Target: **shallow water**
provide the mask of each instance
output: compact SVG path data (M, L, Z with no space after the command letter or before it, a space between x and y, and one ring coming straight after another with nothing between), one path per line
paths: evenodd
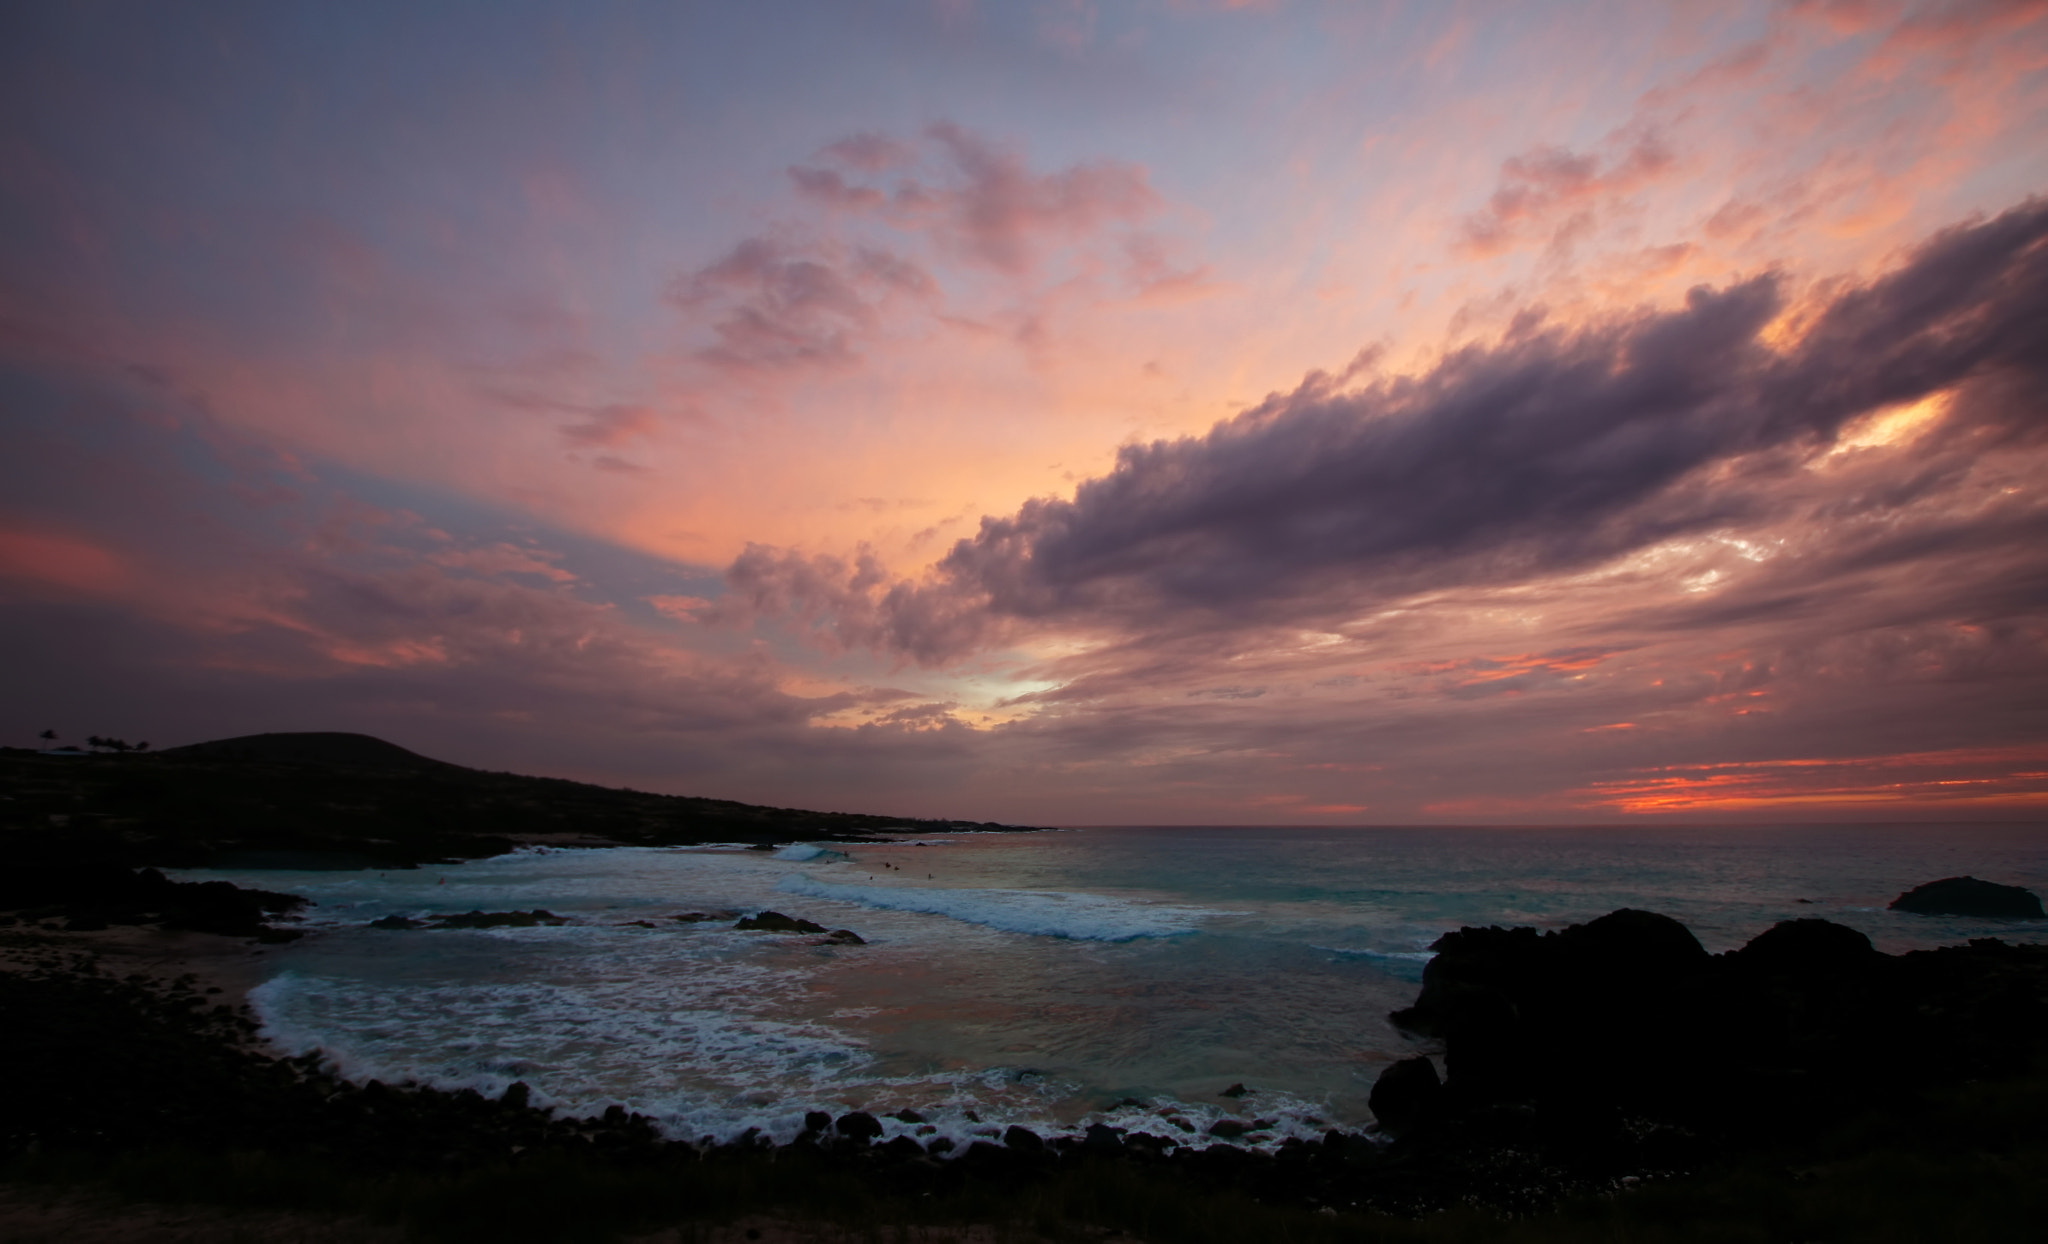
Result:
M653 1117L672 1137L731 1139L751 1127L788 1140L808 1109L914 1110L961 1143L1016 1121L1049 1130L1101 1119L1178 1139L1228 1113L1273 1122L1245 1141L1256 1146L1370 1120L1364 1099L1380 1068L1417 1050L1384 1017L1413 999L1433 939L1465 923L1560 927L1630 905L1682 919L1712 952L1736 947L1778 920L1819 914L1863 930L1891 953L1985 936L2040 941L2039 924L1908 916L1883 909L1904 888L1963 872L2048 893L2048 826L1927 826L1602 829L1349 829L1118 828L949 838L774 854L725 848L533 851L440 869L378 873L195 872L308 895L319 936L272 952L279 973L252 995L271 1041L293 1052L322 1049L345 1075L497 1091L524 1079L540 1103L588 1114L617 1102ZM858 931L868 946L818 946L814 937L733 932L729 920L684 925L679 912L767 908ZM362 927L380 916L538 908L572 918L566 927L392 932ZM1240 1100L1218 1096L1234 1082L1252 1090Z

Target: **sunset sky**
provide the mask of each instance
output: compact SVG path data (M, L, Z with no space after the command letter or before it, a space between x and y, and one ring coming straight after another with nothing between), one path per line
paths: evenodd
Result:
M214 3L12 3L0 23L0 744L107 733L164 746L269 730L359 730L459 763L783 805L1046 824L2048 818L2048 197L2048 0L1751 4L904 0L894 3Z

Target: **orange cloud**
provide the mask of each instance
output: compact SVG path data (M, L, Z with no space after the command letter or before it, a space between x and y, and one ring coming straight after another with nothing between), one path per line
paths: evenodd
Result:
M1908 753L1845 758L1800 758L1663 766L1637 770L1647 776L1595 783L1578 793L1584 802L1635 814L1731 812L1786 807L1879 805L1900 808L1923 806L1932 811L1955 806L2032 807L2048 805L2048 748L2017 747Z

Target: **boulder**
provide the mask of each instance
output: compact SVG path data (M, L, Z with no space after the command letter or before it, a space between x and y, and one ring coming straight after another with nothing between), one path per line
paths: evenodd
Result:
M1695 972L1704 967L1710 957L1689 928L1671 917L1636 909L1620 909L1582 925L1573 925L1555 935L1560 950L1578 960L1578 970L1608 973L1624 984L1629 980Z
M825 1111L810 1111L805 1114L804 1125L805 1134L822 1133L833 1126L833 1118Z
M1093 1150L1117 1150L1122 1148L1127 1129L1113 1127L1099 1122L1089 1125L1085 1131L1083 1142L1084 1147Z
M864 1142L869 1141L881 1135L883 1130L882 1125L873 1115L863 1111L854 1111L842 1116L837 1120L836 1129L840 1134L854 1140Z
M1003 1145L1009 1149L1028 1153L1042 1153L1046 1147L1044 1140L1035 1133L1020 1126L1012 1125L1003 1133Z
M1864 933L1817 917L1781 921L1730 955L1731 961L1745 972L1777 977L1828 977L1856 974L1884 960Z
M1423 1122L1435 1111L1442 1093L1442 1085L1434 1064L1426 1057L1417 1056L1397 1062L1382 1071L1375 1081L1368 1100L1368 1105L1384 1132L1397 1136L1409 1131Z
M1224 1118L1218 1120L1207 1129L1207 1135L1226 1140L1240 1138L1249 1129L1244 1121L1233 1118Z
M830 932L819 944L836 945L866 945L865 940L851 930L841 929Z
M414 920L405 916L395 914L370 922L368 928L383 930L410 930L419 928L423 926L423 922Z
M925 1149L918 1141L908 1135L899 1135L880 1147L880 1151L898 1159L920 1158L925 1156Z
M1902 894L1889 905L1889 909L1924 915L1948 915L2006 919L2048 919L2039 897L2022 887L1997 884L1967 876L1948 878L1924 884Z
M1652 912L1622 909L1580 925L1541 935L1532 929L1464 928L1438 938L1416 1004L1389 1017L1401 1029L1444 1038L1448 1088L1467 1097L1506 1099L1559 1095L1572 1097L1656 1094L1675 1083L1674 1069L1697 1055L1706 1036L1693 1025L1700 987L1714 961L1683 924Z

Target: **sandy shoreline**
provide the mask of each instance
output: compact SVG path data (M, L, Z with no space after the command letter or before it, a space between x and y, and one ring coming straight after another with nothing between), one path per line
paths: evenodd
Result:
M78 954L98 957L102 970L116 977L139 974L167 983L185 976L195 977L201 992L211 994L217 989L224 1000L239 1008L247 1002L249 992L273 976L271 949L248 938L145 926L118 926L96 931L71 931L47 926L26 925L0 930L0 971L19 971L58 956L66 962Z

